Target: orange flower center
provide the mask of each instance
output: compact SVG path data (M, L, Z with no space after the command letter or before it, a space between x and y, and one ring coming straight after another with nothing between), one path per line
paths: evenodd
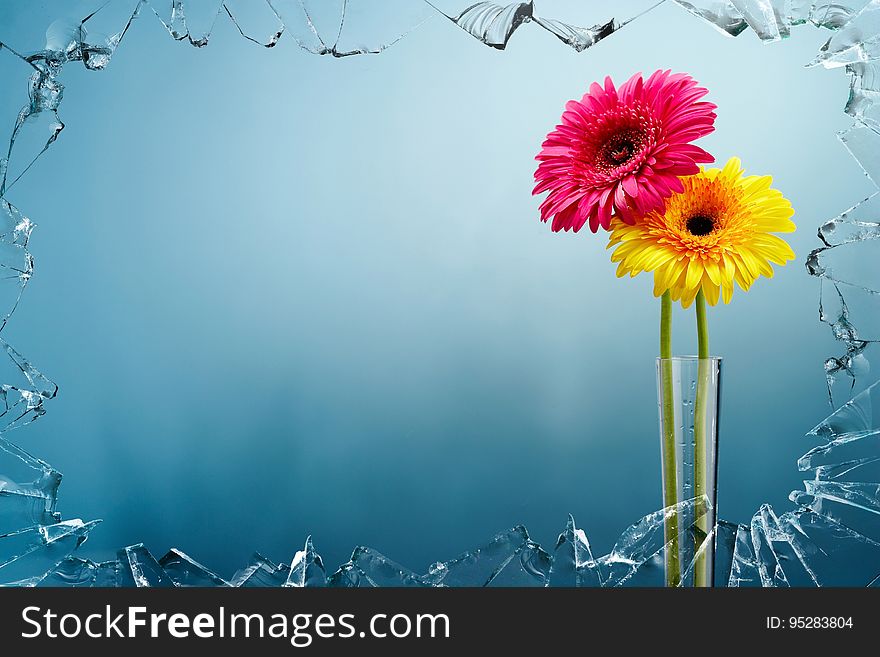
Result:
M752 231L746 210L740 198L740 193L733 181L719 176L709 178L699 175L683 178L684 192L671 196L663 213L652 213L645 220L660 240L691 258L710 258L717 261L726 250L748 238Z

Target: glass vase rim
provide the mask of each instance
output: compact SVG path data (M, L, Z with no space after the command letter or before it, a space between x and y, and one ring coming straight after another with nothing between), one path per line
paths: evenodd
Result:
M681 356L673 356L666 358L657 356L656 361L660 362L663 361L671 361L688 362L704 360L715 362L723 362L723 356L710 356L706 358L701 358L696 355L683 355Z

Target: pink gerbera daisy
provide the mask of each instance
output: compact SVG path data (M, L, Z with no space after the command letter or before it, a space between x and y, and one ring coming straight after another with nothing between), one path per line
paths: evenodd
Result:
M689 143L713 131L716 104L697 101L708 92L688 75L658 70L646 80L638 73L616 90L610 77L606 77L604 87L594 82L580 101L568 101L560 123L547 137L537 158L540 162L534 176L537 182L532 194L551 191L540 206L542 222L553 216L552 230L580 230L588 221L591 231L596 232L600 225L607 230L614 214L630 225L650 211L663 211L667 197L684 190L679 177L699 173L699 163L713 162L714 158L706 151Z

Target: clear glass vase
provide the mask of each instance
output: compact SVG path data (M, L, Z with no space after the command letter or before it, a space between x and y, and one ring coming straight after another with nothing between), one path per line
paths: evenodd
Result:
M718 432L721 386L721 358L702 358L694 357L657 358L657 376L664 508L678 504L681 511L666 514L664 563L666 586L713 587L714 565L714 530L716 517ZM679 504L696 498L698 503L690 505Z

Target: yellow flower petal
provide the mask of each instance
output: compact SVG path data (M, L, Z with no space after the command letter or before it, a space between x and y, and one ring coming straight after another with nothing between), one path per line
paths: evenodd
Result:
M704 270L702 262L697 259L691 259L687 269L687 274L685 282L685 287L688 289L694 289L698 287L703 275Z
M709 305L713 306L717 304L719 299L720 287L719 285L714 283L706 276L703 280L701 288Z
M721 286L722 294L722 299L725 304L730 303L733 293L733 284L727 285L726 284Z
M712 260L708 260L703 263L708 277L714 285L719 286L722 280L722 275L719 263Z

